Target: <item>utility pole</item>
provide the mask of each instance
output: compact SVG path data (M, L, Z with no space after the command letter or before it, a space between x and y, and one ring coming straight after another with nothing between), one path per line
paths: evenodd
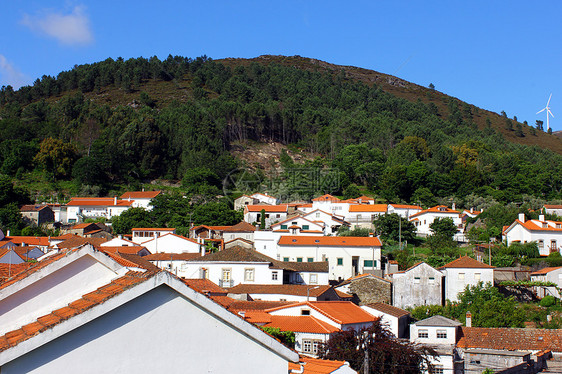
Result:
M401 233L401 217L402 216L398 215L399 221L399 250L403 249L402 248Z

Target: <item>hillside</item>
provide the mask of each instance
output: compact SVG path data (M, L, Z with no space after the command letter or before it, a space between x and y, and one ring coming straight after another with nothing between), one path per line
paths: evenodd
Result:
M106 60L95 64L78 66L55 77L43 77L30 86L14 91L7 87L0 89L0 172L10 176L40 197L54 189L59 194L105 194L157 180L182 181L185 192L207 195L222 194L222 181L235 170L246 169L259 184L251 187L260 189L283 188L282 195L307 198L315 194L329 192L341 194L351 185L384 200L431 203L474 196L506 202L528 200L528 196L549 200L562 198L562 139L430 89L382 73L354 67L340 66L302 57L262 56L252 59L229 59L214 61L205 57L194 59L170 56L164 62L157 59ZM325 171L338 180L337 186L328 186L304 174L312 169ZM276 180L271 180L269 169L275 170Z

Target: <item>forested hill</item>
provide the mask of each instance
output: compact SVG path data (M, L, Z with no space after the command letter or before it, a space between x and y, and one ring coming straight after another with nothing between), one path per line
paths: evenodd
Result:
M282 144L290 153L281 152L280 161L285 173L303 166L292 160L302 154L304 159L320 156L305 166L338 171L338 185L334 191L319 186L308 194L329 192L342 194L351 184L389 201L412 201L430 204L437 198L476 196L488 197L501 201L521 201L526 195L548 200L560 199L562 186L562 139L518 122L512 115L491 113L445 95L432 88L425 88L385 74L358 68L340 66L301 57L263 56L253 59L229 59L216 61L203 57L194 59L170 56L164 62L156 58L119 59L78 66L55 77L44 76L32 85L15 91L8 87L0 89L0 172L22 181L41 175L49 181L73 181L78 192L89 191L103 195L123 184L133 185L155 179L182 180L187 188L201 194L219 194L222 182L231 171L245 165L233 155L247 155L264 143ZM268 172L251 165L250 175L263 182Z

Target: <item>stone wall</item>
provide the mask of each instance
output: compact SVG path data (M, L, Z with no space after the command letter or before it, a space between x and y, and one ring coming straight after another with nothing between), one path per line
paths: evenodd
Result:
M363 279L359 279L352 281L349 285L350 293L356 296L355 301L360 305L364 305L377 302L383 302L391 305L391 283L380 279L370 277L366 277Z

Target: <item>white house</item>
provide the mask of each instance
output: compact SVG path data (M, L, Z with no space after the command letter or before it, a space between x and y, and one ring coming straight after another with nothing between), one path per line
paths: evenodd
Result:
M525 216L522 212L517 220L508 227L503 229L503 238L509 245L515 242L525 243L533 241L537 243L540 255L546 256L553 252L557 252L562 253L562 222L546 220L544 215L539 215L539 220L526 220Z
M313 209L302 217L311 221L319 223L323 223L324 229L324 235L335 235L338 231L341 226L350 226L349 222L345 221L344 217L336 215L323 211L319 209Z
M251 224L261 224L261 215L263 210L265 213L265 228L269 228L274 223L282 221L286 219L288 214L288 207L285 203L284 205L249 205L245 206L244 211L244 221Z
M139 244L127 239L125 239L121 236L117 236L108 241L101 244L99 245L102 247L106 246L108 247L129 246L140 246L140 244Z
M404 308L426 305L443 305L444 274L424 262L419 262L405 270L393 273L387 276L392 282L392 304L397 307Z
M132 238L131 240L135 243L140 244L156 237L171 233L174 234L176 233L175 228L132 228Z
M434 365L434 373L461 373L454 363L457 362L463 367L463 363L460 363L460 358L455 349L455 345L460 334L461 326L459 322L437 315L415 323L410 325L410 341L416 343L426 345L435 349L438 354L435 358L431 358L431 364Z
M291 235L295 235L301 233L305 235L313 234L317 234L324 235L324 226L323 222L315 222L301 216L294 216L280 222L271 225L271 230L282 233L286 233Z
M286 374L288 362L299 362L298 354L282 345L278 341L188 286L168 272L155 272L128 266L90 247L82 248L53 256L0 286L0 335L0 366L3 373L45 373L78 372L82 373L149 372L183 373L188 366L190 372L222 372L237 373L262 372L265 366L270 373ZM212 350L200 348L214 346ZM183 353L178 355L178 346Z
M350 205L356 205L358 202L352 202L340 199L331 195L327 194L322 196L312 199L313 210L319 209L320 210L331 213L338 216L344 217L345 220L349 213L349 209Z
M557 286L535 286L536 293L540 299L547 295L551 295L558 298L562 298L561 297L559 290L562 289L562 267L548 267L534 272L530 274L530 280L540 282L550 282L555 284Z
M553 205L545 204L543 207L545 213L550 214L554 214L560 217L562 217L562 205Z
M256 227L246 222L243 221L235 225L224 228L222 232L222 239L226 242L231 241L237 239L242 239L250 241L254 241L254 232L257 230Z
M351 302L347 301L310 301L291 304L265 310L267 313L273 316L312 316L319 320L327 323L341 330L353 329L358 330L365 327L370 327L374 321L375 317Z
M164 252L167 253L202 253L204 250L204 245L201 239L200 243L199 241L171 233L167 233L153 238L141 243L141 245L147 248L152 253Z
M256 199L261 203L271 205L276 205L278 200L276 197L271 196L266 193L267 194L257 193L253 193L255 194L250 195L251 198Z
M457 226L458 230L462 230L462 219L459 211L440 205L419 212L410 216L410 221L413 222L416 228L417 235L424 237L433 234L430 225L438 218L442 219L447 218L452 219L454 224ZM460 235L459 231L458 235Z
M377 237L345 237L323 236L298 236L282 236L279 240L277 246L278 254L283 261L295 261L299 262L310 261L314 262L321 261L329 261L330 280L343 280L362 273L380 271L381 269L381 251L382 243ZM256 250L261 250L257 246Z
M370 314L381 319L380 321L383 325L387 326L390 332L397 338L405 338L409 332L410 312L384 303L378 302L380 303L373 303L361 306L361 308Z
M67 210L66 215L67 223L72 223L81 222L88 218L102 218L110 219L121 214L124 211L132 207L133 203L132 201L124 200L120 200L116 197L112 198L97 198L73 197L66 205Z
M132 207L141 208L148 210L152 210L152 204L151 206L152 199L161 194L161 191L129 191L124 193L119 197L123 200L132 201Z
M445 265L439 269L445 276L445 299L452 301L457 301L459 293L464 291L467 286L475 286L481 282L485 285L489 283L493 285L494 283L494 266L488 265L467 256L463 256Z
M387 204L362 204L360 205L350 205L348 214L346 218L353 228L374 228L373 222L378 216L383 215L387 213Z
M412 215L416 214L422 211L422 207L414 205L396 204L389 204L387 208L387 213L390 214L397 214L402 217L405 218L409 219Z

